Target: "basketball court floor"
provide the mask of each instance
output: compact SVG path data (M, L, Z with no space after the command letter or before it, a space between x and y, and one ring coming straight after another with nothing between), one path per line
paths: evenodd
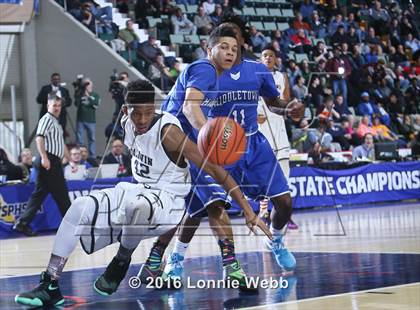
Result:
M93 281L101 274L116 252L117 244L90 256L86 255L79 246L70 259L60 282L62 292L66 298L64 309L289 309L420 309L420 202L345 208L339 208L344 227L343 231L334 208L296 212L293 219L300 225L299 230L287 232L287 245L295 254L298 264L294 273L282 273L271 254L262 245L262 235L249 237L243 218L236 217L232 220L235 225L237 255L249 276L281 281L280 286L272 282L272 288L260 289L258 295L240 294L237 290L225 288L215 289L198 288L208 280L222 279L221 261L217 244L208 227L208 223L204 223L190 245L185 263L185 271L189 281L181 290L159 290L143 287L130 289L129 278L135 275L149 253L153 239L144 241L136 251L128 274L117 292L109 297L99 296L92 288ZM0 240L0 309L25 309L14 303L14 294L33 288L39 280L39 273L44 270L50 256L54 235L46 235L38 237Z

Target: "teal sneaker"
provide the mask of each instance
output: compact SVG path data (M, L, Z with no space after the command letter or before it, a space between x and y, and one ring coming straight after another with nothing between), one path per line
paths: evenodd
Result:
M275 257L277 263L280 267L286 271L291 271L295 269L296 265L296 260L292 253L284 246L283 240L283 236L275 236L272 241L268 238L264 238L264 242L267 248L270 249L273 253Z
M169 258L162 274L162 279L165 281L182 281L183 277L184 277L184 270L183 266L184 258L183 256L177 253L172 253Z
M15 296L15 302L21 304L28 306L35 307L54 306L58 306L63 304L65 300L61 293L60 289L56 280L52 280L50 275L45 272L41 272L41 279L37 287L30 291L21 293Z

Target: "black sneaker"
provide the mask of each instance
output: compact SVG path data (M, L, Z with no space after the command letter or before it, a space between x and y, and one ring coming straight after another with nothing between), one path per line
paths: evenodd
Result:
M95 291L99 294L103 296L109 296L117 290L120 283L124 278L128 270L131 260L131 259L127 262L121 261L114 257L110 264L107 267L105 271L94 283L93 287Z
M13 227L13 229L26 235L27 236L35 236L38 235L34 232L32 230L29 226L23 223L19 222L17 222Z
M61 293L60 289L58 285L58 281L52 280L50 275L45 272L41 272L41 279L39 285L34 289L30 291L19 294L15 296L15 302L21 304L29 306L37 307L46 306L56 306L60 305L64 303L64 298Z

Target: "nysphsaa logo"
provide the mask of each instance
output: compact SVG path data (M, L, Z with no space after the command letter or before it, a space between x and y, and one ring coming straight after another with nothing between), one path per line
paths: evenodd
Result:
M1 194L0 197L0 222L11 224L14 224L17 218L19 218L23 213L27 207L27 202L21 202L8 204L3 198ZM41 211L42 214L42 208L40 211Z

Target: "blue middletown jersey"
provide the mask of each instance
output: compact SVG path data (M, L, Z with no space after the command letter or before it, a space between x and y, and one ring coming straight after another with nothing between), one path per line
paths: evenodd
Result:
M265 97L277 97L280 95L275 84L272 74L264 64L244 58L241 63L232 67L230 71L224 71L219 78L219 92L216 100L208 100L203 102L203 105L211 108L209 112L208 116L212 118L219 116L227 116L232 118L242 126L247 134L251 134L258 131L257 114L258 101L260 96Z
M208 59L201 59L190 64L182 71L175 84L162 104L161 111L166 111L176 116L180 121L184 131L189 137L196 141L198 134L198 130L194 129L185 116L182 111L184 101L187 88L195 88L203 92L205 96L204 100L214 100L217 96L217 87L218 83L216 70L213 64ZM209 108L202 106L202 110L205 116L207 116Z

